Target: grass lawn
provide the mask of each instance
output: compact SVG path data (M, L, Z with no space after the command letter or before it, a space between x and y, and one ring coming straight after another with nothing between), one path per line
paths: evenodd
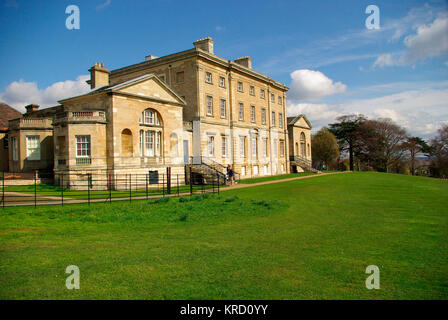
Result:
M243 184L250 184L268 181L279 180L297 177L310 175L314 175L316 173L305 172L301 172L303 173L295 173L285 174L273 176L269 176L257 178L242 179L242 180L238 181Z
M381 173L344 173L221 192L220 196L212 195L156 200L121 203L67 206L63 207L13 208L0 209L0 299L334 299L448 299L448 183L442 180ZM81 290L65 289L65 268L69 265L78 265L81 276ZM380 269L381 290L367 290L365 286L367 265L377 265Z

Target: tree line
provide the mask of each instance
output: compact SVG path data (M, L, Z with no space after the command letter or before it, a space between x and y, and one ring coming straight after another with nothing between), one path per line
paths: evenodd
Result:
M312 136L313 166L317 169L364 170L422 175L446 178L448 177L448 125L443 125L438 131L436 136L428 141L416 136L409 135L405 129L387 118L369 119L363 115L352 114L338 117L335 122L323 128Z

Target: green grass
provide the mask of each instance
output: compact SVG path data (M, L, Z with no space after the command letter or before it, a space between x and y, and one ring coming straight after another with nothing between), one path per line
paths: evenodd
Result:
M314 173L304 172L300 173L295 173L279 175L262 177L258 178L254 178L244 179L240 180L240 183L245 184L250 184L268 181L279 180L280 180L297 177L312 175L314 175Z
M211 195L122 203L66 206L62 207L6 208L0 211L0 299L448 299L448 182L435 179L378 173L346 173L285 182L243 189L223 191L219 196ZM73 263L81 269L81 290L65 289L65 268ZM380 268L381 290L365 289L366 267L373 264Z
M82 199L87 200L90 196L90 199L107 199L111 196L113 198L130 198L130 190L113 190L109 192L108 190L71 190L67 188L63 188L56 186L44 184L38 184L36 187L36 192L38 196L62 197L62 193L65 199ZM161 195L167 192L165 185L164 190L160 184L160 187L151 186L148 191L139 189L139 190L132 189L131 197L144 197L147 193L148 196ZM34 195L35 189L35 185L26 185L22 186L6 186L4 191L17 192L25 194ZM179 188L179 193L186 193L190 192L190 186L182 185ZM173 185L171 189L172 193L178 193L177 185ZM200 190L202 186L195 185L193 190ZM208 185L203 188L208 189L213 187ZM223 189L223 186L219 187Z

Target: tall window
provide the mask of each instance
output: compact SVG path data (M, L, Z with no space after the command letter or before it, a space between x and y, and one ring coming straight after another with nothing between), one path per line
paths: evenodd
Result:
M271 119L272 123L272 126L275 126L275 113L273 110L272 115L272 121Z
M254 86L250 86L250 95L255 95L255 91Z
M207 96L206 99L206 109L207 115L212 116L213 114L213 98L211 96Z
M147 130L145 133L145 155L148 156L153 157L154 155L154 145L155 133L156 132Z
M278 96L278 104L282 105L282 97L280 96Z
M161 154L161 133L159 130L156 134L156 156L160 156Z
M38 136L26 136L26 151L27 159L30 160L40 160L41 156L40 147L40 137Z
M142 130L140 130L139 135L139 144L140 156L142 157L144 154L144 142L143 144L144 136L144 131Z
M263 157L267 157L267 152L268 140L267 138L263 138Z
M76 136L76 156L81 158L84 157L90 157L91 155L91 142L90 135L84 135L82 136Z
M264 107L261 111L262 124L266 124L266 110Z
M221 118L225 118L226 116L226 100L222 99L220 101L220 112Z
M4 142L3 145L4 149L8 149L9 145L9 141L8 134L5 134L4 138Z
M251 122L255 123L255 106L251 106Z
M275 96L272 92L271 94L271 102L274 103L275 103Z
M266 90L262 89L260 91L260 97L263 99L265 99L265 91Z
M220 77L219 84L219 86L224 88L225 86L225 78L224 77Z
M212 74L210 72L206 72L205 75L205 82L210 83L211 85L212 81Z
M284 141L280 141L280 157L284 157Z
M239 120L242 121L244 120L244 108L243 103L239 103Z
M240 138L240 157L243 158L245 157L245 138L246 137L242 136Z
M18 161L18 147L17 138L15 137L11 137L12 154L13 161Z
M227 138L226 136L222 136L222 157L226 157L228 156L227 143Z
M283 118L282 113L279 113L279 127L282 128L283 128Z
M251 137L251 148L252 158L255 159L257 158L257 138L255 137Z
M306 147L306 141L305 134L302 132L301 131L300 138L300 155L306 157L306 150L305 145Z
M243 83L242 82L238 82L237 87L239 92L243 92Z
M214 144L214 136L208 136L208 155L210 156L214 156L214 149L215 151Z

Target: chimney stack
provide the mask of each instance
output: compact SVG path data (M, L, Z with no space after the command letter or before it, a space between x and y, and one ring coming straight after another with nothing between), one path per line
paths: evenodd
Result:
M212 38L211 37L207 37L202 39L197 40L193 43L195 48L197 49L201 49L212 54L214 54L214 42Z
M25 105L26 113L27 114L29 114L33 112L38 110L40 106L36 104L31 104L26 106Z
M247 68L252 69L252 59L250 57L246 56L244 57L239 58L235 60L234 61L234 62Z
M91 79L86 82L91 85L91 89L102 86L108 86L109 84L109 79L110 71L104 67L104 63L96 62L95 62L93 67L92 67L87 71L89 71L91 75Z

